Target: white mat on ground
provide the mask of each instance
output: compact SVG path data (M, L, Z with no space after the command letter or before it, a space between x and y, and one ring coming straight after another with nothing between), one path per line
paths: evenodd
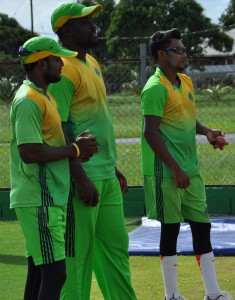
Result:
M129 233L129 255L159 255L160 227L160 223L155 220L151 220L145 217L146 218L142 218L142 225ZM211 237L212 247L215 255L234 256L235 254L235 217L218 217L214 218L211 218L212 226L211 233ZM178 239L177 248L177 254L188 255L193 255L192 240L191 232L189 224L185 223L181 223L180 232Z

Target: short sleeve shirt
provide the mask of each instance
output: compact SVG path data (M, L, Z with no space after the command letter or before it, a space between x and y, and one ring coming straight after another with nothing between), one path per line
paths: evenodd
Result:
M18 146L24 144L36 143L37 144L46 144L53 147L64 146L65 142L61 124L61 120L57 108L57 104L51 95L49 99L43 95L43 90L37 87L31 82L25 80L17 92L12 103L10 115L11 121L12 134L10 146L10 152L11 168L10 166L11 180L10 207L52 206L56 205L63 206L67 204L70 180L69 171L69 164L67 159L48 163L31 163L27 164L22 161L19 154Z
M97 61L91 56L87 54L86 59L86 63L76 58L63 58L64 65L62 69L62 80L54 84L50 84L49 90L57 102L62 121L71 125L73 138L85 130L89 130L91 135L95 136L100 147L100 151L93 156L89 161L82 164L89 178L94 180L107 179L115 176L116 152L114 133L111 114L107 103L106 94L106 90L104 84L100 67Z
M173 157L184 171L189 175L195 175L199 173L196 155L196 118L195 99L193 85L191 80L187 75L178 73L179 78L181 83L179 88L173 86L161 70L157 67L155 74L150 77L143 90L141 95L142 121L142 126L144 122L144 116L148 115L161 117L161 123L159 129L161 135L168 150ZM143 175L158 175L171 178L172 174L169 168L157 158L142 134L142 158L141 167Z

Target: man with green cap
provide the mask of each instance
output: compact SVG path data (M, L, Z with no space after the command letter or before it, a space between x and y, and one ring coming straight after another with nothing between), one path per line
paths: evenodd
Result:
M34 37L25 42L19 50L19 55L27 76L17 92L12 103L10 115L12 131L10 147L10 170L11 180L10 207L15 209L21 227L26 241L26 254L28 262L28 272L25 290L24 299L55 300L59 299L61 289L66 278L64 228L65 230L66 208L69 195L70 185L69 159L74 161L80 158L88 160L99 149L94 137L83 137L84 133L73 143L66 145L56 102L47 91L48 83L57 82L61 79L61 68L63 64L61 57L74 57L78 53L62 48L55 40L45 37Z
M68 49L78 52L78 56L70 59L63 59L62 78L60 82L50 85L49 89L57 102L62 121L66 126L70 136L74 137L85 128L89 129L91 134L95 136L100 147L100 152L88 162L84 163L82 167L73 162L69 163L72 172L77 192L71 204L68 208L67 237L67 254L66 261L67 279L61 293L61 299L72 300L89 300L93 269L104 299L109 300L132 300L136 299L131 283L128 249L128 235L126 230L123 212L123 200L122 193L127 191L127 183L125 178L116 168L116 150L112 119L107 103L105 86L103 81L101 69L98 63L88 52L97 42L96 26L92 21L91 16L101 11L103 6L99 5L87 7L77 3L66 3L57 8L53 13L51 19L53 31L57 34L63 46ZM121 190L119 180L124 183Z

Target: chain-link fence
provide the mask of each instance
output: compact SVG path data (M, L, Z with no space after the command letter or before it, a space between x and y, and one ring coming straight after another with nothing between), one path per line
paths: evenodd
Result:
M235 70L234 57L200 57L190 59L186 72L194 81L197 106L197 115L200 122L209 127L214 128L219 128L225 131L229 145L222 151L213 149L202 136L197 136L198 150L198 156L200 163L203 176L207 185L235 185L235 179ZM117 166L126 176L130 186L140 186L143 184L140 170L140 145L141 123L140 94L141 86L154 71L155 67L147 58L142 56L141 59L100 61L107 90L109 104L112 112L114 124L118 154ZM14 93L21 83L25 76L22 67L16 63L0 63L0 118L1 122L0 127L0 188L6 187L10 187L9 176L9 152L10 130L9 112Z

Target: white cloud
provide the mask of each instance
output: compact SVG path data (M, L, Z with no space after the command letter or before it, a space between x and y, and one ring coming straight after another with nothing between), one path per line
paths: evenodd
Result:
M204 11L205 15L210 18L213 23L218 23L218 19L219 19L221 15L225 10L228 6L230 2L230 0L200 0L196 2L199 2L204 9Z

